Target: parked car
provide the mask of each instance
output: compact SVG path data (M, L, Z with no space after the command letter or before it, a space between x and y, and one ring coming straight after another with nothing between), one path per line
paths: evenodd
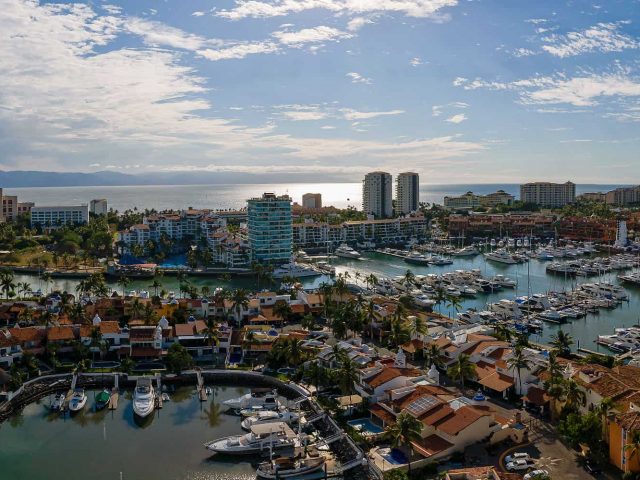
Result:
M523 459L517 459L513 461L506 464L506 469L509 471L521 471L529 469L531 465L527 460Z
M505 463L510 463L520 459L528 461L530 460L530 456L528 453L524 452L517 452L510 455L505 458Z
M539 469L538 469L524 475L523 480L540 480L550 478L549 476L549 472L545 470Z

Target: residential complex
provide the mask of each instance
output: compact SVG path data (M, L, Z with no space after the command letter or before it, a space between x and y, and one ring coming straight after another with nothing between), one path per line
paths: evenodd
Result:
M90 213L97 215L106 215L108 211L107 199L94 199L90 201L89 206Z
M3 195L3 189L0 188L0 202L2 206L1 216L0 221L14 221L19 217L17 216L28 214L34 205L32 202L19 202L17 196L13 195Z
M637 206L640 205L640 185L637 186L620 188L605 193L605 200L607 204L624 207L633 205Z
M44 228L56 228L65 224L85 224L89 222L89 209L88 205L79 205L75 206L43 206L39 207L35 206L31 208L31 223L32 227L36 226L40 226Z
M290 261L293 249L292 230L292 208L291 199L288 195L278 196L273 193L264 193L261 197L249 199L247 204L248 238L251 258L251 262L266 263L286 263Z
M395 211L397 215L402 215L417 211L419 206L419 174L412 172L406 172L398 174L396 181L396 198Z
M366 214L371 215L377 218L393 217L392 186L392 177L389 173L377 171L366 174L363 183L363 188L362 192L363 198L362 204L363 210Z
M569 204L575 203L576 197L576 187L574 183L568 182L562 184L546 182L535 182L533 183L527 183L520 186L520 200L524 203L532 203L544 207L555 208L559 208Z
M318 209L322 208L322 195L319 193L307 193L302 196L302 207L306 209Z
M502 190L498 190L497 192L485 195L480 195L469 192L459 196L444 196L444 204L445 208L454 209L469 209L469 210L482 207L491 208L501 205L513 205L515 198L514 196Z

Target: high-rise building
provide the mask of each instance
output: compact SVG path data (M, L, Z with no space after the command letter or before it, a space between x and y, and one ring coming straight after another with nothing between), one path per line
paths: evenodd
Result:
M31 227L38 225L45 228L56 228L65 224L84 224L89 223L89 210L88 205L69 206L44 206L31 208Z
M377 171L366 174L363 183L363 211L367 214L371 214L378 218L390 217L393 215L392 192L392 177L389 173Z
M249 199L247 203L248 235L251 261L258 263L289 263L292 253L292 205L290 196L278 196L273 193L264 193L262 197Z
M418 210L419 202L419 174L412 172L405 172L399 174L396 180L396 201L395 208L396 214L407 214Z
M322 195L319 193L307 193L302 196L302 204L303 208L308 209L318 209L322 208Z
M564 205L575 203L576 197L576 187L574 183L568 182L561 184L546 182L536 182L520 185L520 200L525 203L531 203L546 207L556 208L566 206Z
M90 213L97 215L106 215L108 211L107 199L94 199L90 201L89 207Z

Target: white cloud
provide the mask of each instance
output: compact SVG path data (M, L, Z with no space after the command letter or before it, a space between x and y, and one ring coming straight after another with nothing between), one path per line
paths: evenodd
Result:
M236 0L234 8L227 10L219 10L216 15L233 20L237 20L248 17L259 18L281 16L316 9L324 9L336 14L359 15L370 13L400 13L410 17L429 18L441 18L440 10L457 5L457 0L269 0Z
M290 46L299 47L307 43L316 43L328 41L338 41L342 39L348 39L353 37L353 35L331 27L325 26L319 26L317 27L304 29L297 31L275 31L272 35L279 40L282 44Z
M134 17L130 17L123 20L124 27L127 31L142 38L145 44L152 46L163 46L194 51L211 46L221 46L224 42L220 40L213 39L209 39L196 35L188 33L180 29L169 26L163 23Z
M372 79L367 77L365 77L360 74L356 72L350 72L345 75L351 79L352 83L357 83L370 84L372 83Z
M320 127L323 130L332 130L336 129L336 127L331 125L324 125Z
M619 23L600 23L581 31L570 32L565 35L551 35L542 39L546 44L542 46L542 49L551 54L562 58L579 55L584 53L593 52L619 52L625 49L635 49L640 47L640 43L635 39L627 35L618 32Z
M241 43L234 45L217 49L209 49L199 50L198 54L207 59L214 61L236 59L242 59L250 55L275 53L279 51L279 49L277 45L271 42L254 42L252 43Z
M451 123L457 124L461 123L466 120L467 120L467 116L464 114L456 114L446 119L445 121Z
M439 117L445 110L462 109L466 109L470 105L464 102L453 102L443 105L436 105L432 106L432 117Z
M202 11L194 11L191 15L195 17L201 17L205 15L206 13Z
M422 65L423 65L423 61L418 57L415 57L411 59L410 64L411 66L416 67Z
M102 7L101 8L108 13L114 15L121 13L122 9L120 6L108 4L104 4L100 6Z
M535 55L535 51L525 48L518 48L513 51L513 56L520 58L520 57L524 57L528 56Z
M347 30L352 31L350 32L355 32L361 29L364 25L368 24L372 24L375 23L370 19L365 17L353 17L347 24Z
M352 109L341 109L340 111L344 116L345 119L350 121L355 120L369 119L382 116L392 116L401 114L405 113L404 110L394 109L396 110L382 111L369 111L365 112Z

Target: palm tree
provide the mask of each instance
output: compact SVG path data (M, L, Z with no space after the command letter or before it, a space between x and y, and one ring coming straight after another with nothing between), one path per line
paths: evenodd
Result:
M235 289L231 297L232 308L236 313L237 319L239 324L243 323L242 322L242 313L243 309L247 309L249 305L249 299L247 290L241 289Z
M305 375L309 380L311 384L315 386L316 390L316 396L318 393L320 384L326 380L327 376L327 372L325 368L316 361L311 361L305 371Z
M205 331L205 338L207 343L211 349L212 354L212 358L215 358L213 351L214 345L218 345L219 341L218 332L214 320L209 318L207 321L207 327Z
M139 319L143 310L143 306L139 299L139 298L136 297L131 304L130 309L130 313L131 319Z
M378 279L376 275L372 273L366 277L365 281L369 289L372 289L379 284Z
M154 289L154 296L158 297L158 292L160 288L161 290L162 285L155 277L151 285L149 285L149 287Z
M409 329L412 338L417 338L420 336L428 334L428 328L426 323L424 319L416 314L410 322Z
M609 397L604 397L596 408L598 412L601 416L602 430L602 436L604 440L607 444L609 443L608 424L608 418L615 405L614 401Z
M410 335L409 331L401 320L394 318L390 325L390 330L388 339L390 346L398 346L404 344L410 340Z
M433 299L437 308L438 308L439 313L441 313L441 305L447 301L448 297L446 291L442 286L438 286L435 290L435 294Z
M150 303L146 303L142 309L141 316L143 320L145 325L150 325L154 323L157 317L156 311L155 310Z
M561 356L569 356L571 353L571 347L574 343L571 335L567 333L560 329L555 335L551 337L551 346L553 346L555 351Z
M351 396L353 393L355 383L359 380L360 376L359 370L355 363L350 358L345 355L342 360L339 370L336 372L337 374L340 387L344 394Z
M14 275L12 271L7 269L5 269L0 272L0 288L4 293L7 300L9 299L11 294L15 291L16 286L14 282Z
M124 275L123 275L118 278L117 283L118 285L122 287L122 296L124 299L125 295L125 290L127 286L131 283L130 279Z
M433 364L437 367L442 367L442 352L439 346L435 342L431 342L424 351L424 356L430 368Z
M22 294L21 298L24 299L26 294L26 293L31 291L31 285L27 282L18 282L17 286L19 294Z
M415 274L409 269L406 270L403 280L403 284L408 288L409 287L414 283L415 279Z
M84 308L80 302L76 302L72 308L71 307L70 316L75 324L81 324L85 322L86 318L85 312Z
M289 318L292 314L292 310L289 304L285 301L277 301L273 308L273 314L281 318L283 324L288 321Z
M460 354L453 365L448 369L448 375L455 379L457 378L460 382L463 390L464 388L465 380L475 377L475 364L470 361L469 355L465 354Z
M630 461L634 456L639 456L640 452L640 430L633 430L630 436L627 437L627 443L623 446L624 452L628 454L628 460L626 463L626 471L629 471L629 467Z
M447 307L448 307L452 309L451 319L455 317L455 313L458 313L462 307L462 304L459 297L451 295L449 295L445 298L447 298Z
M48 292L49 284L53 282L52 276L50 272L44 271L41 275L42 282L43 280L45 284L45 293L47 293Z
M569 379L565 384L564 396L566 403L570 408L577 409L578 406L584 406L586 402L586 394L580 387L574 379Z
M286 359L288 365L299 365L302 361L304 354L300 340L296 338L292 338L286 342L284 348L284 352Z
M513 350L512 357L508 359L507 363L510 368L516 370L518 378L519 388L519 393L522 394L522 388L521 369L531 369L531 363L527 357L522 347L518 346Z
M406 411L402 411L398 416L395 423L387 427L385 434L389 439L393 447L396 448L400 446L404 446L409 449L408 462L408 469L411 473L411 459L413 452L412 442L420 440L423 425L422 422Z

